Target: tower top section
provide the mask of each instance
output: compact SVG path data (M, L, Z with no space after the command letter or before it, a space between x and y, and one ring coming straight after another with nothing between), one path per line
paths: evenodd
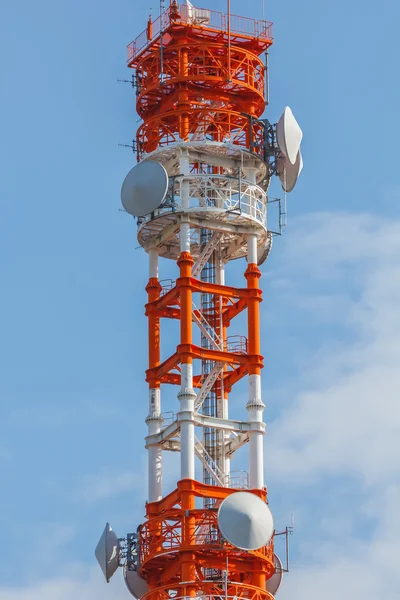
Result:
M190 2L179 3L171 1L168 9L153 22L150 18L146 29L133 41L128 46L128 67L135 67L143 56L162 45L167 48L177 38L185 38L194 42L215 42L225 44L230 43L235 46L244 47L257 55L261 54L273 43L272 30L272 22L234 15L229 16L219 11L194 7Z
M266 67L260 57L272 43L272 23L195 7L189 1L184 3L171 2L169 8L153 22L150 18L146 29L128 47L128 66L136 71L134 77L137 94L136 110L144 122L137 131L137 146L138 160L158 149L178 143L210 141L219 143L227 142L249 149L253 140L262 142L262 132L259 125L250 125L249 119L258 119L264 111L266 105L265 78Z

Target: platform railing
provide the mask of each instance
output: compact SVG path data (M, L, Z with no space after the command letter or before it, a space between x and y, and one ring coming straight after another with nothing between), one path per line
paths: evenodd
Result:
M194 551L206 546L212 549L212 547L221 549L231 546L223 536L218 526L218 509L197 509L184 514L178 509L174 509L147 521L140 527L139 562L143 567L147 562L181 550L183 539L184 522L188 517L193 520L193 529L189 539L185 540L185 545ZM273 555L273 541L256 551L261 558L272 559Z
M237 471L231 471L228 477L228 487L239 489L249 489L249 473L243 470L239 470Z
M248 341L245 336L237 335L233 336L229 336L226 341L225 347L227 352L241 354L248 354Z
M164 296L167 293L172 290L175 285L175 280L169 279L164 279L159 281L161 288L160 297Z
M203 212L216 210L225 211L227 220L233 219L237 216L248 217L265 227L267 226L267 198L266 193L261 187L243 179L238 179L224 175L195 174L187 177L180 177L180 186L183 181L189 181L189 196L190 206L188 210L192 212L197 209ZM179 195L179 187L178 185L174 199L174 203L169 202L166 206L162 205L151 214L139 219L138 223L140 226L144 223L152 220L157 217L168 213L182 210Z
M228 20L227 15L219 11L195 7L191 7L185 4L181 4L179 8L180 22L189 25L197 26L206 29L228 32ZM272 23L263 20L259 21L251 18L231 14L230 22L231 36L235 35L248 37L265 41L272 40ZM161 31L165 31L173 22L170 15L170 8L169 8L152 23L151 32L151 39L148 35L149 31L147 28L133 41L128 46L128 64L135 60L138 55L159 36Z
M274 600L274 596L265 590L246 584L227 581L227 587L224 580L219 580L207 581L202 582L201 586L203 589L198 590L195 595L196 600L241 600L242 598L248 600ZM189 584L172 584L148 592L143 596L141 600L150 600L154 598L158 600L188 600L192 597L188 588ZM216 588L209 591L207 588ZM226 585L227 589L224 589Z

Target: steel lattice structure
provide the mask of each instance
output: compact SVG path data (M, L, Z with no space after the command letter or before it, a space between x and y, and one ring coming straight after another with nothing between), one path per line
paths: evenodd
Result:
M264 130L255 122L250 129L247 115L260 118L265 108L265 68L260 56L272 43L272 24L231 15L228 37L228 20L226 15L216 11L192 8L186 4L172 3L169 9L154 23L149 21L147 30L128 46L128 66L134 68L137 88L137 111L144 121L137 134L138 158L159 148L181 140L206 139L222 142L229 140L234 144L249 148L251 138L262 140Z
M165 600L183 598L273 600L268 583L276 572L273 525L262 547L234 545L222 536L218 510L240 490L249 490L250 498L264 509L268 495L264 481L263 442L265 431L261 385L262 356L260 331L261 275L258 262L267 259L272 245L272 234L268 227L268 184L283 157L275 141L275 127L261 118L266 105L266 66L261 57L273 43L271 23L193 7L190 2L171 0L167 9L128 46L128 68L133 69L137 100L137 111L142 120L137 132L136 147L139 168L148 161L165 174L166 197L148 211L136 212L139 242L148 255L149 277L146 288L148 298L145 310L148 322L148 368L145 374L149 389L146 447L148 451L148 500L145 520L134 534L128 534L124 554L108 523L95 553L108 580L123 556L126 573L135 570L140 593L127 584L132 593L146 600ZM166 494L163 488L163 455L165 451L180 452L180 476L175 489ZM230 418L230 401L238 383L246 377L248 387L245 419ZM177 409L167 421L162 410L162 391L165 385L177 387ZM177 322L174 350L165 356L162 323L166 320ZM247 443L249 448L248 471L233 470L234 455ZM165 258L176 263L176 281L164 280L162 271ZM242 258L235 271L237 278L243 263L242 279L227 282L226 264ZM302 134L291 112L286 114L299 147ZM116 550L112 556L106 546L111 538ZM286 170L282 176L286 186Z

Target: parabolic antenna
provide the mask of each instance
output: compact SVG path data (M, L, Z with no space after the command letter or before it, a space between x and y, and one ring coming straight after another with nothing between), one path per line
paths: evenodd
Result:
M119 566L120 548L120 544L117 536L108 523L107 523L95 550L95 555L98 562L108 583Z
M144 594L146 594L149 590L147 583L136 571L130 571L125 565L124 570L124 577L125 583L130 593L138 600L140 600Z
M283 576L283 569L281 561L275 553L274 555L275 573L271 578L267 580L266 585L266 591L274 596L278 590L281 584Z
M267 544L273 535L274 528L272 515L266 503L262 501L259 497L249 492L236 492L227 497L222 503L218 512L218 525L222 534L228 542L239 549L248 550L256 550Z
M303 161L302 156L300 151L299 151L296 159L295 164L291 164L289 160L283 155L279 156L277 159L277 173L281 182L282 187L285 192L291 192L294 188L296 184L303 167Z
M132 168L124 180L121 191L121 199L124 209L130 214L136 217L140 217L149 214L161 205L166 195L168 187L168 175L163 165L155 161L143 161Z
M303 135L302 131L291 111L290 107L286 107L277 125L277 141L279 148L293 166L296 161Z

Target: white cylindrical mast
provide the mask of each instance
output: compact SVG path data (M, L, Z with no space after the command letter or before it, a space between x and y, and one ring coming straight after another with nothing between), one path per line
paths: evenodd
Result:
M183 363L181 366L181 387L178 397L180 404L180 411L177 416L180 422L181 442L180 454L181 458L181 479L195 479L195 442L194 403L196 395L193 389L193 369L191 363ZM188 179L190 168L190 162L187 148L182 148L180 155L180 173L185 177L181 182L181 203L183 209L188 209L189 205L189 194L190 188ZM180 244L181 256L184 254L190 254L190 222L182 222L180 226Z

